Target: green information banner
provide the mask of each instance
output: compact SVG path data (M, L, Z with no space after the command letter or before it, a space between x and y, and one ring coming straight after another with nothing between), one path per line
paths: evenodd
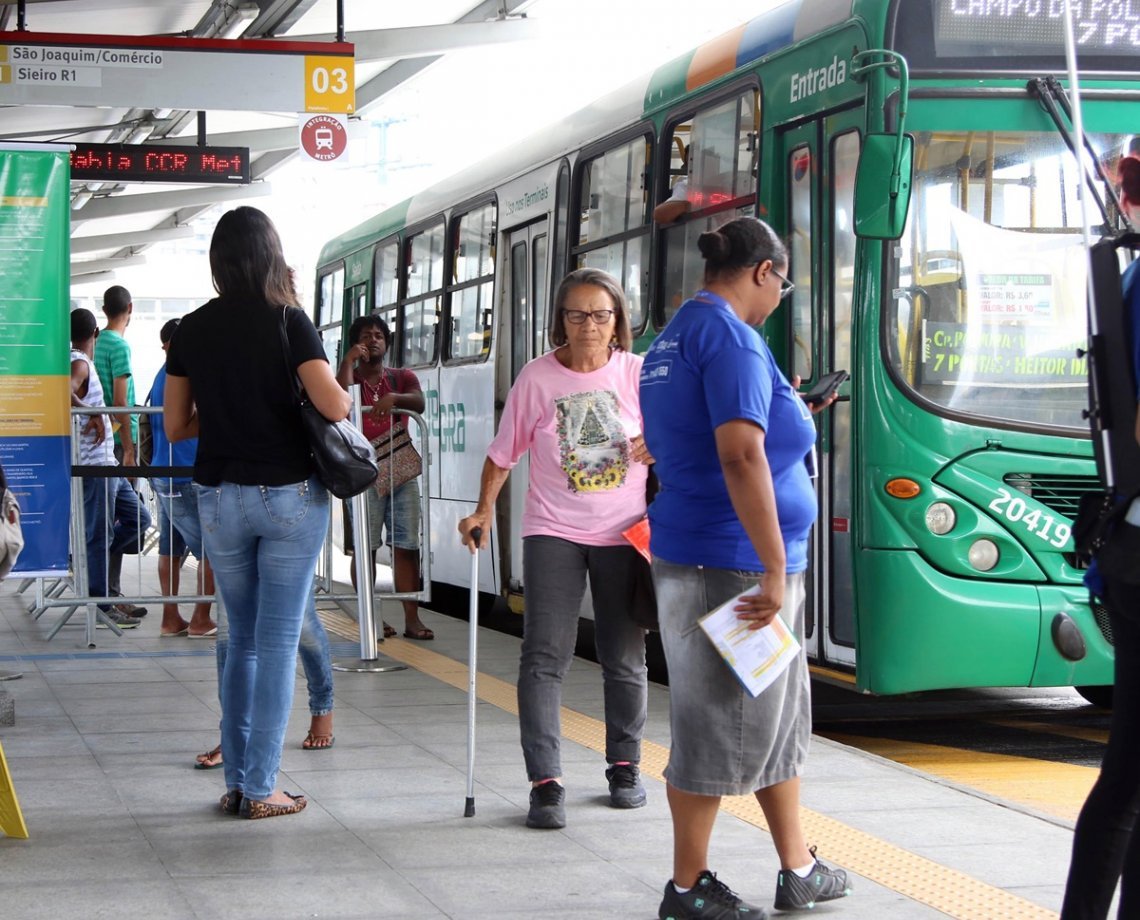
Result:
M10 488L20 502L25 546L14 572L25 576L61 574L68 572L70 511L70 436L69 285L70 275L69 152L26 145L0 145L0 457Z

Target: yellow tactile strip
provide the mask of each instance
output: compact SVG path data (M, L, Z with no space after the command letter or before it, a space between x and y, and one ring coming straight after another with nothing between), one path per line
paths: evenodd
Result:
M802 809L801 816L807 837L818 845L828 859L867 879L960 920L1044 920L1058 917L1055 913L1015 895L917 855L809 809ZM388 639L381 646L385 655L465 692L469 683L466 664L402 639ZM604 723L564 707L561 712L563 737L604 754ZM479 672L475 686L478 698L513 714L518 714L515 685ZM768 829L759 805L752 796L722 798L721 810L764 830ZM660 745L644 741L640 768L646 775L662 781L669 750ZM330 631L350 639L358 638L356 622L337 611L320 611L321 620Z
M933 744L828 732L829 738L1001 799L1017 802L1042 813L1068 821L1075 820L1099 772L1095 768L1012 755L990 753Z

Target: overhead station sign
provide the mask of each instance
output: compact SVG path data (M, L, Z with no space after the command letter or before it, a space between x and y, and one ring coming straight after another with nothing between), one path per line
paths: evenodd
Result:
M144 181L225 184L250 184L249 149L236 147L101 144L77 143L70 154L71 179L87 181L137 182Z
M124 107L352 114L355 110L354 46L350 43L291 42L286 40L200 39L154 36L108 36L0 31L0 104L117 106Z

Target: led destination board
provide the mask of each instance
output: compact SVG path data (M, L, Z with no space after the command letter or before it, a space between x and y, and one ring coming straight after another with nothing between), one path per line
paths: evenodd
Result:
M123 182L155 181L160 182L230 184L248 184L250 180L249 148L223 147L140 145L77 144L71 154L71 178L75 180Z
M1064 54L1064 0L934 0L934 37L938 57L955 57ZM1140 0L1072 0L1075 39L1078 52L1095 55L1124 56L1140 52Z

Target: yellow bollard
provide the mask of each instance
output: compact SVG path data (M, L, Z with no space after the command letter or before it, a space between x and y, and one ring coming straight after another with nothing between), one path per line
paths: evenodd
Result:
M29 834L21 813L4 754L2 745L0 745L0 831L6 835L15 838L28 839Z

